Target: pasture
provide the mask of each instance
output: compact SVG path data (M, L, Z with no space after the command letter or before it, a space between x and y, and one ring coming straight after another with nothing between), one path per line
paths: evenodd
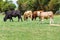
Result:
M5 16L0 14L0 40L60 40L60 26L53 26L49 25L49 19L44 21L44 23L42 25L37 17L37 19L35 22L35 20L33 21L30 20L21 22L22 21L18 22L17 23L17 18L14 18L14 22L10 22L9 19L7 22L3 22L3 17ZM59 16L54 16L54 20L55 24L60 24L60 16L58 15Z

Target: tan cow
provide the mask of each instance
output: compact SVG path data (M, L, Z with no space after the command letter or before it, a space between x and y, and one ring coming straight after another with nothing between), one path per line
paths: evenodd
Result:
M42 23L44 19L46 19L50 18L50 24L54 23L53 18L53 12L51 11L47 11L49 12L40 12L40 16L41 20Z
M28 18L32 18L32 11L25 11L24 14L24 20L27 20Z

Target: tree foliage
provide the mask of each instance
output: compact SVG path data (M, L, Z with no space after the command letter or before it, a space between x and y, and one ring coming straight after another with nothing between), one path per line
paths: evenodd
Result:
M38 10L42 10L40 9L47 11L52 10L53 12L57 12L55 11L59 10L60 6L59 7L60 3L59 0L18 0L19 9L21 10L25 10L23 11L28 10L33 10L31 11Z
M49 10L51 10L55 12L55 11L59 10L60 5L59 7L60 4L59 3L58 4L59 0L51 0L48 5L49 6Z
M30 10L34 11L35 10L41 10L41 9L45 11L53 10L51 11L56 12L58 10L60 10L60 0L17 0L18 8L20 11L24 13L24 11ZM0 11L3 11L7 9L7 10L11 9L12 10L16 8L15 4L12 4L14 3L10 0L11 1L5 0L6 1L0 0Z
M0 1L0 12L2 12L6 10L15 9L16 7L16 5L12 3L14 2L6 0L5 1L1 0Z

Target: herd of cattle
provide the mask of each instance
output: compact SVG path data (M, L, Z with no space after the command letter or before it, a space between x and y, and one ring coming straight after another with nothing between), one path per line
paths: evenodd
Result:
M55 22L53 20L54 16L53 18L53 12L51 11L47 11L45 12L42 10L38 11L32 11L34 12L30 11L25 11L23 15L25 21L26 20L29 18L31 18L31 20L36 20L36 19L38 16L41 21L41 23L45 20L43 19L48 19L49 17L50 21L50 24ZM18 10L11 10L13 11L8 10L10 11L5 11L4 23L5 21L6 23L7 19L10 19L10 21L13 21L12 17L18 17L18 22L21 18L21 22L22 20L23 22L21 12Z

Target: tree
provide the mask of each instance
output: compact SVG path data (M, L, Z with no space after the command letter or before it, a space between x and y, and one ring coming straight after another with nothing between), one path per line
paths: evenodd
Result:
M19 7L18 7L21 11L32 10L32 11L37 10L41 10L41 9L45 11L49 11L50 10L54 12L57 12L55 11L59 10L60 6L60 1L58 0L18 0L18 3Z
M19 8L22 13L22 14L27 10L31 10L32 6L32 2L34 1L30 0L29 1L27 0L18 0L17 2L19 6L18 8Z
M14 5L13 2L10 0L11 1L6 0L5 3L4 10L14 10L16 7L15 3Z
M14 5L12 1L13 0L7 1L9 0L2 1L4 0L0 0L0 11L2 12L6 10L15 9L16 7L15 3Z
M1 0L0 1L0 11L1 13L3 9L3 5L5 3Z
M49 5L48 3L49 9L50 10L51 10L55 13L59 8L59 6L58 1L60 0L50 0Z

